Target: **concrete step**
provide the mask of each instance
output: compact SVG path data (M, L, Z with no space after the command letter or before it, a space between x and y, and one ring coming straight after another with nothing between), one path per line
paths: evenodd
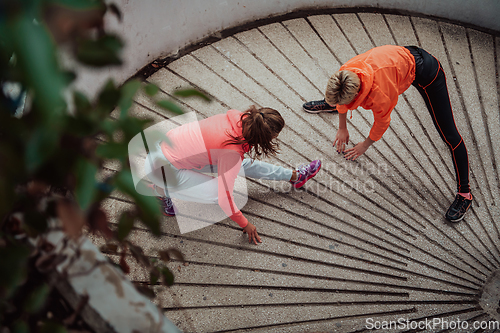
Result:
M208 104L197 99L177 100L188 111L195 111L200 119L234 109L245 110L252 104L278 109L285 119L287 125L280 135L281 154L266 161L292 168L309 160L322 158L323 170L300 191L292 190L289 184L266 181L247 180L248 202L242 211L257 228L264 242L257 246L248 244L239 227L229 219L193 232L181 234L174 218L165 218L162 225L162 237L155 238L142 229L135 230L131 238L143 246L148 256L157 257L159 249L176 247L186 256L187 265L174 261L168 265L175 274L177 284L170 288L156 286L158 303L173 322L185 332L357 332L365 330L368 318L378 321L441 319L471 321L492 319L477 303L483 283L500 265L500 233L499 226L500 118L498 84L500 41L498 37L461 26L420 17L371 13L348 13L312 16L274 23L238 33L195 50L161 68L146 80L161 87L163 98L177 99L170 94L175 88L192 86L206 91L214 100ZM346 161L331 147L338 125L337 114L308 114L301 109L304 102L322 98L328 78L348 59L373 47L387 44L421 46L441 60L445 72L456 122L468 148L474 204L464 221L452 226L442 217L454 197L455 177L449 151L435 129L421 97L413 87L402 95L393 113L389 130L357 161ZM372 112L359 109L347 120L353 146L367 136L372 124ZM138 95L130 114L160 122L172 116L154 105L145 95ZM131 205L127 198L114 194L104 205L112 221ZM132 267L130 277L137 282L148 283L148 273L128 259ZM111 162L103 172L113 173ZM450 329L455 332L472 330ZM411 330L405 327L393 331Z

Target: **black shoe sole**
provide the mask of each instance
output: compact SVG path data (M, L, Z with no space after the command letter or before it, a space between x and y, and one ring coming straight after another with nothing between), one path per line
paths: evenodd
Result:
M470 208L472 204L472 199L470 203L469 204L469 205L461 217L457 219L449 219L451 218L447 217L447 213L445 214L445 218L449 221L453 223L456 223L462 221L464 219L465 215L468 211Z
M458 219L456 219L454 220L449 218L445 216L445 218L449 221L453 223L457 223L463 220L465 216L465 213L463 216Z
M321 113L333 113L338 111L336 109L322 110L309 110L305 108L303 108L304 111L308 113L314 114Z

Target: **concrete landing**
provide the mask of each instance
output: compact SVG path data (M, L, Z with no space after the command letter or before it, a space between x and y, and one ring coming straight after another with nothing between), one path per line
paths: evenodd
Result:
M232 108L243 111L253 104L275 108L283 115L287 125L279 136L282 153L268 162L290 167L318 158L324 162L321 172L301 190L292 190L289 184L247 179L249 200L242 213L257 227L263 242L258 246L250 245L238 226L228 219L206 228L181 235L174 217L164 218L163 235L157 240L143 230L136 230L133 237L152 256L157 256L157 249L176 247L185 255L187 263L172 262L176 284L170 288L157 287L158 302L169 319L185 332L358 332L381 327L384 321L396 321L400 326L378 330L382 332L409 331L426 319L438 324L431 329L423 327L422 331L435 332L448 329L452 332L494 332L496 328L472 327L493 317L479 303L484 284L500 266L499 212L500 134L498 81L500 41L497 37L460 26L417 17L363 13L312 16L270 24L236 34L196 50L161 68L146 80L160 86L164 98L176 99L169 94L176 88L194 86L213 96L211 104L189 98L177 101L188 111L195 111L201 120ZM456 122L468 148L471 171L471 186L475 201L464 221L455 225L448 224L442 216L454 197L455 179L450 154L433 125L422 98L413 87L403 94L393 113L389 130L357 162L346 161L331 147L338 125L337 114L310 115L301 109L304 102L322 98L327 80L346 60L373 47L385 44L421 46L441 60L445 71ZM359 109L348 122L352 147L368 135L373 119L372 112ZM171 116L155 106L143 96L138 96L132 114L161 121ZM120 211L130 205L116 196L106 202L107 213L115 220ZM149 281L145 272L136 266L130 276L135 281Z

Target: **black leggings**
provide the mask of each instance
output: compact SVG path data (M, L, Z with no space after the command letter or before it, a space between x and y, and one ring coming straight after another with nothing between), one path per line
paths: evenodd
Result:
M469 181L469 169L468 156L465 144L456 126L454 119L446 83L446 79L445 74L438 60L433 56L424 50L415 46L405 46L414 57L416 62L415 79L412 85L415 86L424 99L435 126L444 142L447 144L451 152L457 183L457 192L466 193L470 192Z

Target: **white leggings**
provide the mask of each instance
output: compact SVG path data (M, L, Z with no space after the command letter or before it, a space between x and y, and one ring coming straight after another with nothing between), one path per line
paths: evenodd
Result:
M171 164L162 152L158 142L154 150L151 150L145 162L145 171L151 181L159 187L165 190L161 166L167 175L167 186L165 194L168 197L194 202L210 204L218 204L218 184L217 179L204 173L217 173L217 166L209 165L200 170L178 169ZM246 158L242 162L239 175L259 179L288 181L292 178L293 170L263 162ZM168 182L169 177L176 179L174 181ZM151 169L151 162L153 166Z

